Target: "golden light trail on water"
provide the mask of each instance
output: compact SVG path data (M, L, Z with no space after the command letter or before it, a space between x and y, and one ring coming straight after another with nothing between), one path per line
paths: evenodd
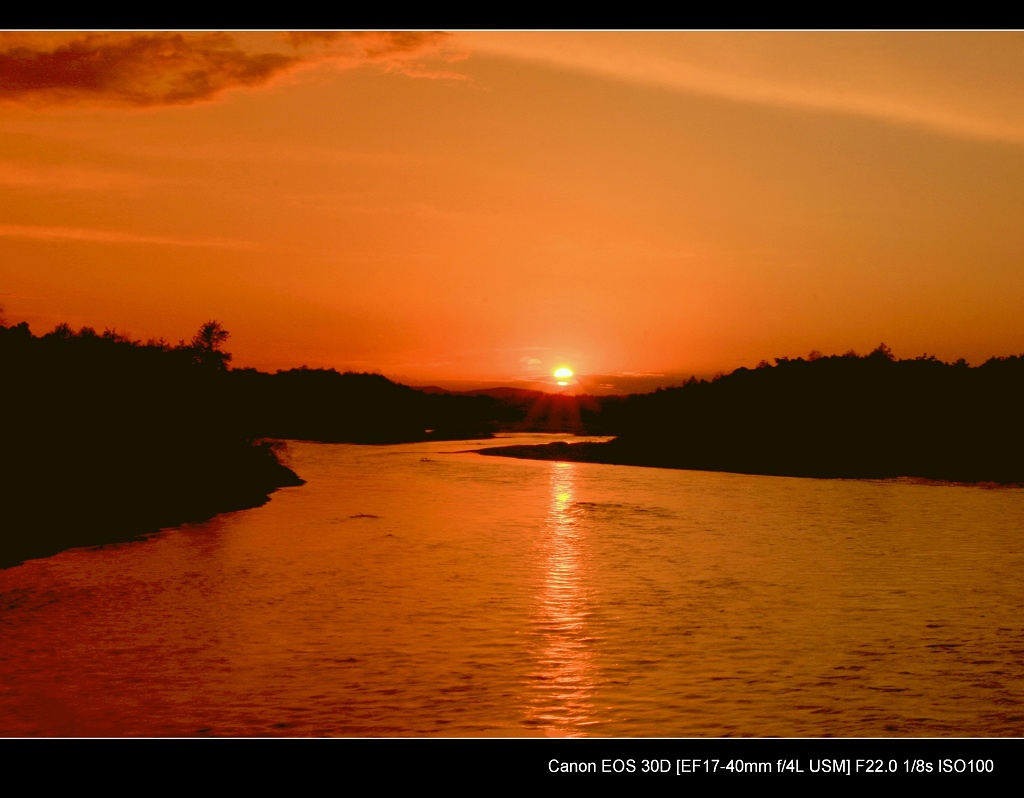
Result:
M528 682L532 696L527 707L528 723L544 730L550 736L580 736L585 728L593 722L594 711L595 673L587 621L590 611L588 604L586 543L577 506L577 465L569 462L551 463L549 509L546 527L549 533L543 565L545 576L538 595L534 621L534 634L538 636L537 665Z

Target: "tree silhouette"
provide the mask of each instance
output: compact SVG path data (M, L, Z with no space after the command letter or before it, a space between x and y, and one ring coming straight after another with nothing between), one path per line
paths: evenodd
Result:
M211 370L222 371L227 370L227 364L233 356L222 349L230 334L218 320L210 320L202 325L193 337L189 347L192 351L194 362Z

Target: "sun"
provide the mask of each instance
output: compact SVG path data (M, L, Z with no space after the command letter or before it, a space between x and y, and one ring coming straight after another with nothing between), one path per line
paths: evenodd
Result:
M569 384L568 380L573 377L573 371L566 367L558 367L553 374L558 381L558 385L564 386Z

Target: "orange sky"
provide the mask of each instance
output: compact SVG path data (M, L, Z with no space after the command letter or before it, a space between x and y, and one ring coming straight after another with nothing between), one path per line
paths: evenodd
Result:
M177 341L214 317L230 331L234 364L271 370L303 365L379 371L406 382L513 381L567 364L581 375L706 374L781 356L869 350L884 340L900 358L929 353L972 361L1024 351L1024 32L513 32L284 34L271 32L8 33L0 33L0 298L8 322L27 321L38 334L62 321Z

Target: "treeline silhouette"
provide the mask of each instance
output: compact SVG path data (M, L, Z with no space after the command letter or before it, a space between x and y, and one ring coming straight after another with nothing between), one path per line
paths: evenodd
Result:
M486 399L468 396L433 396L390 380L379 374L359 373L301 367L272 374L251 369L232 369L226 388L228 401L235 409L237 419L253 434L262 437L302 439L315 441L383 444L438 439L482 438L491 436L496 426L494 407Z
M973 369L962 360L949 364L929 355L898 361L884 344L869 353L785 359L647 394L596 397L552 394L507 388L462 392L410 388L380 376L303 367L271 373L229 367L228 333L219 322L209 321L188 342L136 341L113 330L73 329L63 324L38 337L24 324L0 325L0 409L6 422L0 567L70 547L126 540L146 532L260 504L277 488L303 481L279 461L280 445L267 440L289 438L328 442L385 443L490 437L496 430L618 435L610 442L491 448L487 454L795 476L877 478L907 476L966 482L1024 483L1024 416L1024 356L996 357Z
M272 374L251 369L232 369L227 382L228 399L239 421L254 435L264 437L372 444L441 440L490 438L497 431L571 432L597 434L602 428L601 404L596 398L553 394L508 388L455 392L434 388L417 389L394 382L379 374L359 373L301 367Z
M2 485L3 528L0 532L0 567L72 547L128 540L146 532L264 503L275 488L303 482L277 459L281 447L267 439L291 438L326 442L385 443L490 437L500 427L559 431L583 429L574 399L524 391L469 392L421 391L393 382L380 375L300 367L271 374L251 369L232 369L225 345L230 335L217 320L204 323L190 341L134 340L115 330L79 329L63 324L36 337L25 322L10 327L0 321L0 409L7 424Z
M962 360L949 364L928 355L898 361L884 343L864 357L854 352L826 357L815 351L806 358L776 358L774 364L764 361L755 369L740 368L710 381L692 378L682 386L617 399L604 405L604 425L619 434L608 443L556 444L545 447L491 449L488 453L532 457L776 475L860 478L916 477L957 482L1024 483L1024 416L1020 413L1024 396L1024 356L994 357L974 368Z
M297 475L278 461L275 444L257 439L233 411L229 398L229 355L222 349L228 333L215 321L203 325L192 340L173 346L163 341L137 342L110 329L100 333L86 327L75 333L65 324L42 336L33 336L26 323L0 327L0 366L3 383L0 406L5 423L2 490L3 531L0 535L0 567L75 546L124 541L162 527L206 519L220 512L259 505L279 486L302 484Z

